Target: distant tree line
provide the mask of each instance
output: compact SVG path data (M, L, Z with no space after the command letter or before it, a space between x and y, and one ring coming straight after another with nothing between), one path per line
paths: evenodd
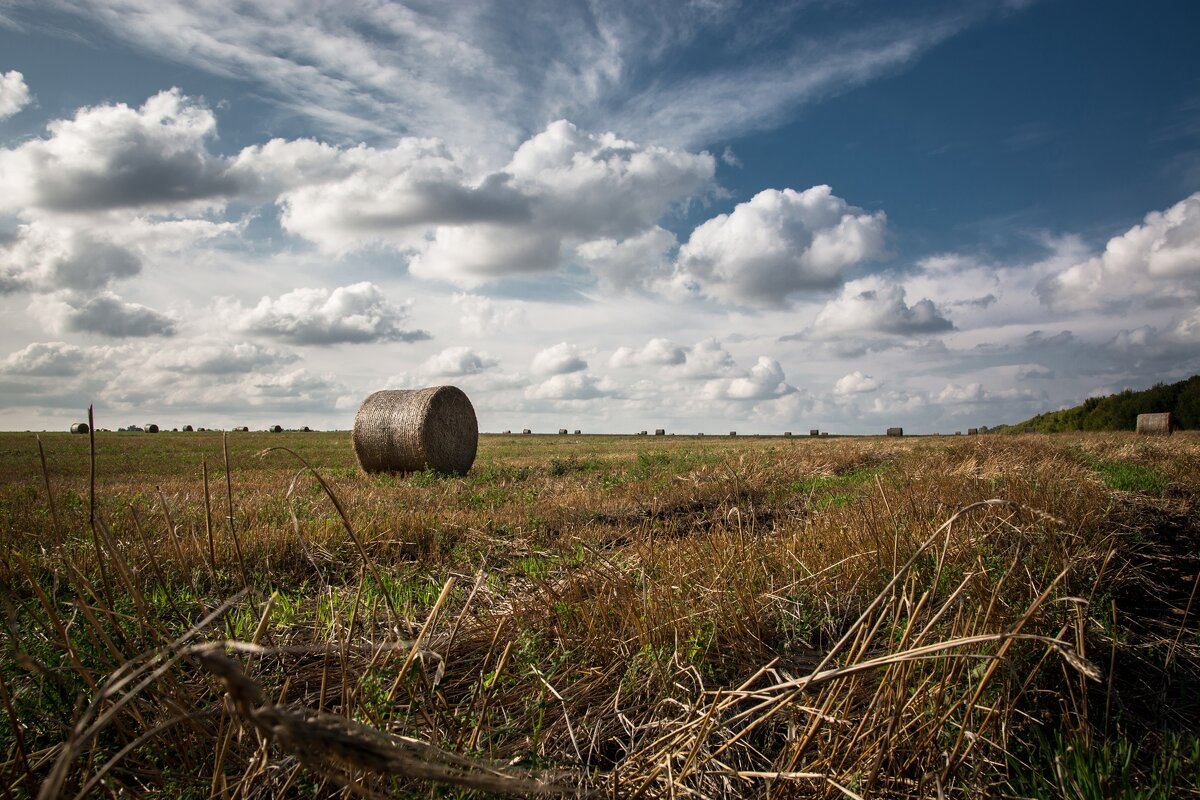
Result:
M1137 415L1145 413L1172 412L1174 426L1178 429L1200 429L1200 374L1173 384L1159 383L1143 391L1126 390L1109 396L1089 398L1081 405L1068 409L1040 414L1024 422L1004 428L1007 432L1020 432L1029 427L1044 433L1079 431L1102 431L1135 430Z

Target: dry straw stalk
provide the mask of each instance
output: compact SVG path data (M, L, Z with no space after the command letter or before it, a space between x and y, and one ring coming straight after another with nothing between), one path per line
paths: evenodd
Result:
M415 390L384 390L373 393L364 401L356 416L352 435L355 454L362 469L367 472L408 472L429 469L452 474L466 474L473 464L478 444L478 423L473 407L464 392L454 386L439 386Z

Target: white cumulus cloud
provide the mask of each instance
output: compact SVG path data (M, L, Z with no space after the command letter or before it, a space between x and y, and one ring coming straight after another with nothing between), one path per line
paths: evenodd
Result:
M755 365L743 376L731 379L710 381L705 388L705 395L712 399L755 401L781 397L796 391L794 387L788 384L782 367L778 361L768 356L760 356Z
M660 366L675 366L684 364L688 356L687 349L677 345L664 338L655 338L639 349L624 347L618 348L609 359L609 365L613 367Z
M852 206L833 194L830 187L822 184L804 191L767 189L756 194L750 201L738 204L731 213L718 215L697 227L679 252L678 267L682 275L698 283L703 293L728 301L766 307L783 307L789 296L801 291L833 288L841 283L846 269L883 254L886 218L883 212L869 213Z
M505 219L453 220L435 227L431 240L410 261L409 270L419 277L444 280L468 287L514 275L552 271L559 266L568 247L605 239L611 243L585 246L580 260L587 264L590 257L603 281L622 289L631 278L629 265L616 266L613 258L623 261L633 252L661 249L664 232L655 232L656 223L671 206L692 196L712 180L716 162L708 152L699 154L624 141L612 133L590 134L561 119L521 144L504 170L489 179L523 212ZM624 245L630 252L613 256Z
M32 98L21 71L11 70L6 73L0 73L0 120L14 115L23 109L31 102Z
M10 354L0 364L0 373L20 375L52 377L64 377L76 375L84 369L87 363L87 355L82 348L59 341L53 342L36 342Z
M842 377L834 384L834 393L842 396L875 391L880 386L880 382L874 378L859 371L855 371Z
M484 352L478 352L467 346L448 347L427 359L420 367L421 374L436 377L454 377L477 374L493 367L499 363L497 359Z
M273 337L298 344L319 345L396 341L409 342L431 338L426 331L402 328L408 314L407 309L389 302L381 289L368 281L333 289L299 288L273 299L264 296L254 308L244 310L239 307L233 312L236 328L245 332Z
M838 297L826 304L818 314L813 325L814 331L821 337L842 334L865 334L874 333L904 335L927 334L950 330L954 327L929 299L923 299L910 306L906 303L906 293L903 286L878 276L873 276L846 283Z
M459 292L451 298L451 302L461 309L460 325L465 333L473 335L484 335L500 332L525 325L527 321L524 309L519 305L509 302L499 302L487 297Z
M0 183L7 188L0 196L0 210L21 211L32 209L61 212L93 212L106 209L135 208L171 209L218 204L238 187L225 160L210 154L204 142L215 134L216 120L211 111L174 89L150 97L139 109L123 104L79 108L73 119L50 121L46 138L30 140L11 149L0 150Z
M1200 191L1177 203L1165 211L1155 211L1146 215L1143 223L1108 241L1103 253L1074 264L1042 281L1037 288L1037 293L1043 303L1056 309L1079 310L1126 304L1134 299L1183 299L1192 303L1200 301Z
M156 336L168 337L175 335L178 321L173 315L163 313L139 303L129 302L110 292L103 292L82 302L72 300L50 299L36 301L35 306L40 308L45 319L55 332L93 333L112 338L136 338Z
M617 385L609 379L578 371L569 373L554 375L542 382L529 387L525 391L525 396L530 399L547 400L590 400L615 394Z
M535 354L531 362L531 370L537 375L559 375L583 371L588 367L588 363L575 346L564 342L542 350Z
M59 290L93 291L104 287L114 280L133 277L142 271L141 258L134 252L89 231L38 223L19 225L15 238L6 245L0 244L0 294L22 291L47 292Z

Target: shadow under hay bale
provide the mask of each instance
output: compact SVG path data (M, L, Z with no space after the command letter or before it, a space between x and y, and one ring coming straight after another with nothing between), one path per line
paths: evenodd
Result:
M88 434L90 431L89 424L81 422L79 423L73 423L70 427L70 432L74 434Z
M1141 435L1171 435L1173 422L1171 412L1139 414L1136 419L1136 434Z
M478 444L478 423L472 404L462 390L452 386L439 386L415 390L385 390L376 392L367 397L356 415L352 436L355 453L361 467L365 472L410 472L431 469L448 474L465 474L472 467Z

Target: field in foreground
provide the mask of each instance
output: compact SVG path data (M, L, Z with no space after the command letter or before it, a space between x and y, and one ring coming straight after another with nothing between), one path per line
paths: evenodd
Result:
M359 474L345 433L229 434L227 460L220 434L101 434L97 434L93 492L87 436L52 434L33 434L0 434L0 594L5 619L0 669L0 791L4 796L325 797L532 795L537 792L610 796L1047 797L1200 797L1200 601L1200 434L1138 439L1129 434L930 438L776 439L484 436L469 476Z

